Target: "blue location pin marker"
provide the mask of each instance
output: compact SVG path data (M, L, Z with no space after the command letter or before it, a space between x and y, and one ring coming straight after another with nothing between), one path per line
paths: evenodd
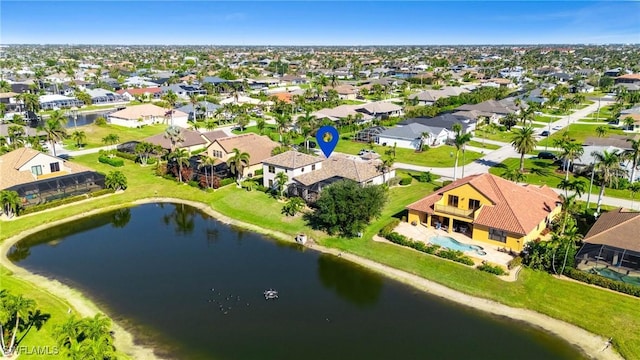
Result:
M323 126L316 132L316 139L319 146L327 158L331 155L337 144L339 139L339 134L336 128L331 126Z

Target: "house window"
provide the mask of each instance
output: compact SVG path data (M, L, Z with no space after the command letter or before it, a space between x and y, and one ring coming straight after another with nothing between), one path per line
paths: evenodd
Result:
M50 171L53 172L51 173L60 171L60 169L59 162L53 162L55 163L50 163Z
M449 195L448 198L448 205L454 207L458 207L458 203L459 199L458 196L453 195Z
M473 199L469 199L468 206L469 209L475 209L473 210L479 209L481 205L479 200Z
M506 233L505 231L492 228L490 228L489 231L489 239L491 240L500 241L498 242L506 243Z
M32 166L31 169L32 174L37 176L42 175L42 166L38 165L36 166Z
M303 166L301 169L301 172L304 172L305 170L305 169Z
M269 166L268 168L268 172L271 173L275 173L275 167L273 166Z
M269 188L272 188L274 183L273 184L273 180L271 178L270 180L269 178L268 183Z
M218 150L214 150L212 151L213 157L218 158L222 158L223 156L222 152Z
M313 172L316 168L316 166L314 163L311 167L311 169Z

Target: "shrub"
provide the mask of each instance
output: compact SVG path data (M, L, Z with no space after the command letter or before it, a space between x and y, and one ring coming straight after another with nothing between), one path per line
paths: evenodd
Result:
M118 151L116 151L115 154L117 157L122 158L136 162L138 160L138 156L134 154Z
M450 180L444 180L446 181L442 181L442 187L444 187L451 184L453 182Z
M399 225L400 221L400 220L396 218L392 218L385 226L383 226L379 233L380 236L387 238L388 235L393 232L394 229Z
M107 124L107 120L103 117L99 117L95 120L95 124L98 126L103 126Z
M100 155L98 159L100 163L104 163L110 165L114 167L120 167L124 166L124 161L120 158L111 158L105 155Z
M495 266L490 264L485 261L483 261L483 263L476 268L478 269L492 274L499 275L504 275L506 274L505 270L501 267L496 265Z
M254 176L262 176L263 174L263 169L259 169L255 171Z
M410 239L405 236L395 232L391 232L385 236L388 240L396 244L413 248L413 249L429 254L434 254L441 248L438 245L428 244Z
M392 178L388 180L388 186L395 186L399 184L402 179L402 178L397 176Z
M188 183L188 185L194 187L198 188L200 186L199 182L194 180L190 180Z
M402 177L400 181L400 185L409 185L411 184L413 179L410 177Z
M235 179L233 178L225 178L220 181L220 185L221 187L229 185L235 183Z
M509 261L508 265L508 269L510 270L515 268L516 267L521 265L522 263L522 257L518 256Z
M612 280L602 276L588 273L572 268L567 268L564 274L569 277L576 280L620 292L634 296L640 297L640 286L637 286L619 281Z
M155 170L155 174L158 176L163 176L167 175L167 171L168 171L166 162L162 162L158 164Z
M432 181L433 179L433 175L428 171L424 172L423 172L419 175L418 180L419 182L428 183Z
M191 152L191 156L193 156L204 152L205 150L206 152L206 148L200 148L202 149L198 149Z
M291 197L283 207L281 212L289 216L294 216L299 212L306 206L305 202L302 198L298 197Z
M475 265L472 259L462 253L461 251L444 248L436 253L436 256L447 259L467 265Z

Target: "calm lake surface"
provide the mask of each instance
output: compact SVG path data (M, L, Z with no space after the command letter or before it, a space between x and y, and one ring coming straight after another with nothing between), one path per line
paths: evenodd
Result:
M266 238L260 235L225 225L188 206L169 204L149 204L102 214L57 227L27 238L12 248L9 258L33 272L52 277L81 290L144 342L153 345L159 355L180 359L507 359L577 359L583 356L563 341L526 325L451 304L445 300L425 294L335 257ZM271 287L279 292L279 299L266 301L262 293Z

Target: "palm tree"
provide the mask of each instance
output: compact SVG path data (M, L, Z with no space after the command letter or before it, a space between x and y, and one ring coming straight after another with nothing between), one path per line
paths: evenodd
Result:
M630 116L628 116L623 119L623 123L627 130L633 130L634 124L635 124L635 120Z
M520 164L519 171L524 173L524 158L525 154L535 149L536 143L534 132L533 128L529 126L520 128L516 131L514 136L513 136L511 144L520 155Z
M125 190L127 187L127 180L125 175L120 171L113 171L105 176L105 186L116 191L121 190Z
M560 222L562 225L560 234L564 234L568 220L572 217L578 212L580 207L578 203L575 195L568 196L560 195L560 200L562 204L561 212L558 215Z
M111 325L111 320L104 315L99 313L92 318L87 318L82 320L79 326L85 337L94 340L104 339L109 333Z
M598 137L603 137L607 134L608 130L608 127L604 125L599 125L601 126L596 127L595 131L596 131Z
M0 203L2 207L3 212L10 218L17 214L19 208L21 203L21 200L18 193L16 191L8 190L0 191Z
M237 117L237 124L239 128L240 126L240 131L244 131L245 127L249 124L250 120L248 116L246 114L242 114L238 116Z
M182 183L183 182L182 175L182 170L184 165L188 166L189 164L189 155L186 149L177 149L175 150L169 154L169 159L173 161L177 164L178 168L178 177L180 182Z
M284 197L284 192L286 188L286 184L289 179L285 172L278 172L275 177L276 181L276 185L280 193L280 198Z
M174 152L177 147L184 141L181 128L180 128L176 126L170 126L165 130L164 137L164 138L169 139L171 147L170 148L170 152Z
M632 138L626 140L631 143L631 150L628 155L629 159L630 157L632 161L632 167L630 176L629 181L634 183L635 179L635 172L639 162L640 162L640 139L630 139Z
M52 147L53 156L56 156L55 145L58 142L63 140L67 135L64 125L67 120L61 112L56 110L51 115L45 122L43 127L39 129L45 132L48 140Z
M636 181L636 182L631 183L628 188L631 193L631 201L632 199L631 208L633 211L634 207L634 198L636 193L640 192L640 181Z
M506 169L502 174L501 176L506 179L515 182L522 182L526 180L526 178L525 174L517 169Z
M454 167L454 173L453 180L455 181L457 178L457 169L459 157L460 150L465 148L465 144L471 141L471 134L468 133L462 134L462 127L458 122L452 126L452 130L456 133L454 140L454 145L456 148L456 153Z
M290 115L285 113L280 113L282 114L277 114L275 115L276 127L276 131L278 132L279 136L279 141L282 142L282 136L286 131L289 127L291 123L291 119Z
M599 214L600 212L602 198L605 190L605 186L617 184L619 176L623 176L626 171L620 167L621 158L619 154L615 152L607 152L606 150L601 153L599 152L593 152L592 155L595 159L595 171L599 172L601 184L601 188L598 197L596 213Z
M258 130L260 135L263 135L265 127L266 127L266 122L264 118L258 118L256 122L256 127Z
M15 328L14 326L12 337L7 350L8 354L13 354L16 336L20 328L20 322L28 318L29 312L33 310L35 306L35 301L31 299L25 298L21 295L16 295L18 296L13 296L9 304L9 309L11 313L15 313Z
M382 172L383 176L383 181L386 185L387 181L386 176L392 168L393 165L395 161L394 157L389 156L382 160L382 161L378 166L378 170Z
M196 94L190 94L189 97L189 101L192 105L193 109L193 120L194 122L198 120L198 115L197 117L198 112L199 104L198 98Z
M297 123L304 138L306 150L309 151L309 144L308 137L316 130L317 124L317 120L316 116L312 115L308 111L303 115L297 118Z
M71 136L74 141L76 142L76 146L79 148L83 145L87 138L86 133L83 131L79 131L77 130L73 132Z
M244 168L249 165L250 156L247 152L242 152L238 149L234 147L232 156L226 161L232 173L236 175L237 181L238 186L240 186L240 180L242 179L243 175Z
M170 90L161 98L167 103L168 113L170 116L170 126L173 126L173 115L175 106L177 102L178 98L177 94L171 90Z
M584 153L584 149L581 144L573 142L565 142L563 145L563 153L561 157L564 161L565 171L565 180L568 181L569 177L570 164L575 160L580 158Z
M211 188L213 185L213 179L214 171L213 166L215 165L216 159L208 156L209 155L203 155L202 154L200 163L198 164L198 168L200 169L204 169L205 173L205 181L208 188ZM209 179L207 172L207 169L211 169L211 175Z
M23 147L25 138L25 128L21 126L17 125L10 125L7 130L9 143L11 148L15 149Z
M119 136L116 134L111 133L106 136L102 138L102 142L106 145L108 146L112 146L118 143L120 140Z

